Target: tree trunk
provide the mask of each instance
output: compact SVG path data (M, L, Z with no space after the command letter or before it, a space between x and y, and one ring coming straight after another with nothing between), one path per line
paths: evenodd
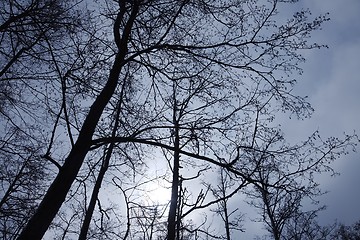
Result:
M37 210L19 236L17 240L40 240L45 233L65 200L66 196L80 169L91 144L93 134L104 109L110 100L115 91L127 51L127 45L133 24L139 9L137 4L134 4L129 17L125 25L121 36L119 31L126 10L123 2L119 2L120 10L114 24L114 36L118 51L107 82L101 92L94 101L80 131L79 136L77 140L54 181L51 185L44 197Z
M175 240L176 232L176 225L177 217L177 208L179 185L179 163L180 157L179 148L180 142L179 131L179 127L177 122L175 122L174 131L175 136L174 147L174 154L173 173L172 186L171 199L169 212L168 221L168 227L167 240Z
M222 196L221 196L223 200L222 201L222 205L224 213L224 219L226 234L226 240L231 240L230 225L228 209L226 195L227 186L226 185L226 180L224 174L223 169L221 169L221 192Z
M227 204L227 200L224 199L223 201L223 205L225 226L226 232L226 238L227 240L231 240L230 227L229 217L228 213Z
M78 240L86 240L87 235L90 224L95 207L97 198L100 191L101 185L109 165L109 161L112 153L113 148L113 144L111 144L100 169L91 197L88 208L86 212L85 217L83 222Z
M112 155L115 144L114 142L111 142L109 146L109 147L105 153L105 157L103 161L97 178L95 184L91 197L88 208L86 212L85 217L83 222L78 240L86 240L87 235L90 224L95 207L97 198L100 191L101 185L105 175L108 169L110 160ZM112 137L115 137L119 124L119 118L121 110L121 105L124 94L124 91L126 83L126 79L124 79L124 80L120 95L120 99L116 110L115 119L115 123L112 132Z
M65 162L58 174L45 195L37 210L19 236L17 240L37 240L42 238L65 199L68 192L78 173L90 146L93 134L97 124L104 109L114 92L118 82L118 78L121 70L122 64L125 54L118 54L113 65L108 81L104 88L91 107L82 127L77 140Z

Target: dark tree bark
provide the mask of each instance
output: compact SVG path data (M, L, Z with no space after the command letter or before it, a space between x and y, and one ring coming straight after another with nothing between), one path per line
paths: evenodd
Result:
M54 217L56 215L65 199L68 192L78 173L88 151L91 145L92 135L103 110L111 97L116 87L123 59L123 54L119 54L114 63L108 82L101 93L92 106L85 121L75 144L65 162L54 181L48 190L36 212L20 235L18 239L35 239L41 239L45 233Z
M100 191L101 185L109 165L109 163L113 149L113 144L110 144L110 145L104 158L95 183L88 207L86 211L85 217L81 227L80 234L78 240L85 240L87 239L87 235L92 217L98 197Z
M127 44L130 34L133 22L138 10L137 5L134 6L121 37L119 31L120 23L123 19L125 9L123 5L114 25L114 33L119 52L117 54L108 79L106 84L101 92L93 103L81 129L77 140L54 181L48 190L36 212L17 239L22 240L35 239L41 239L50 225L53 219L59 210L62 204L65 200L67 194L79 171L91 145L92 137L101 115L112 96L117 86L119 77L127 51Z
M173 164L172 179L171 196L169 212L167 226L168 231L167 236L167 240L175 240L177 230L176 232L177 221L179 221L179 217L177 213L178 206L179 190L180 179L179 178L180 156L180 151L179 153L180 148L179 143L180 145L179 126L176 117L176 111L174 111L174 149ZM175 106L176 108L176 103Z
M113 141L109 146L104 154L105 155L95 183L89 204L85 216L80 232L78 240L86 240L90 224L95 207L96 203L100 190L102 182L109 167L109 165L114 148L115 144ZM116 110L117 111L114 118L114 124L112 133L112 137L115 137L119 124L119 119L123 97L125 85L126 85L126 79L124 79L120 96L119 103Z

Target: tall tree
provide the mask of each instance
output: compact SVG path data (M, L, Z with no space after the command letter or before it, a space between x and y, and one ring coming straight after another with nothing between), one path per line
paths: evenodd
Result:
M52 86L48 84L56 73L49 62L49 50L48 45L58 42L65 33L72 33L80 24L80 14L70 9L77 2L71 1L64 3L60 1L36 0L32 1L0 1L0 37L1 41L0 50L0 119L2 127L0 141L1 170L0 180L2 188L0 209L1 215L1 237L5 239L14 239L19 233L35 210L38 202L42 197L46 188L50 170L59 165L53 161L56 165L49 164L45 158L40 158L47 143L43 134L51 124L43 120L51 117L45 114L53 103L50 99L50 95L56 96L56 91L52 92L57 83L54 81ZM38 101L46 96L49 101L45 102ZM39 103L46 103L39 109Z
M85 219L81 239L87 236L91 217L100 188L105 181L109 189L122 189L110 179L130 179L129 168L137 180L140 166L145 166L150 151L157 154L161 149L168 159L172 159L171 174L167 180L173 184L167 224L167 238L171 240L179 238L180 222L194 214L220 202L212 196L202 194L202 190L196 189L188 196L195 196L193 201L179 210L181 188L191 190L191 186L203 181L207 187L212 184L211 173L214 168L222 168L228 176L240 181L244 191L256 190L267 194L269 189L280 189L293 186L279 183L296 181L303 172L307 176L327 169L328 164L352 142L350 136L344 140L332 138L316 145L317 138L294 146L288 146L277 125L272 124L278 112L286 111L301 118L310 116L312 108L305 98L293 95L292 90L294 84L293 75L302 71L299 65L304 59L301 54L303 50L317 48L321 45L308 43L311 32L318 29L328 18L322 15L311 20L309 11L299 11L286 19L277 12L284 6L298 1L273 0L269 1L243 0L216 1L212 0L116 0L73 2L69 5L53 0L43 2L61 6L65 13L76 16L84 7L90 10L77 18L83 19L58 32L64 37L52 39L53 34L40 33L44 50L27 56L39 64L20 69L20 74L12 79L20 79L26 92L22 94L25 103L33 103L44 133L30 134L35 142L41 142L40 151L44 152L43 157L54 165L49 172L57 168L56 175L38 207L17 239L41 239L64 203L75 201L79 203L77 209L84 208L81 219ZM10 83L11 67L19 59L11 41L3 48L14 52L2 67L4 74L1 79L2 87ZM109 212L100 203L97 208L101 215L110 218ZM260 177L264 169L276 175L268 179ZM47 29L48 20L34 24L41 29ZM13 87L2 88L6 100ZM30 122L19 114L14 117L26 123ZM101 217L100 230L104 232L106 225ZM88 186L92 186L92 197L88 200ZM10 0L4 9L14 9ZM40 9L35 15L40 16L46 10ZM99 159L104 159L103 167L99 167ZM23 30L15 30L15 34L23 34ZM124 236L130 236L128 226ZM18 19L10 14L8 19ZM36 36L32 42L38 43ZM181 181L190 178L194 181ZM40 111L42 105L46 111Z

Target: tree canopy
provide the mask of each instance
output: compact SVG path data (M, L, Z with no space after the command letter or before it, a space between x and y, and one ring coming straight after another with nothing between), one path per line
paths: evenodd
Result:
M233 239L247 229L241 227L245 217L235 202L244 197L244 202L258 210L260 218L275 240L296 229L293 224L317 213L302 211L301 200L314 199L322 193L313 175L325 172L335 173L330 163L354 147L355 135L324 139L316 132L297 144L289 144L276 121L279 112L301 119L310 117L313 110L305 97L294 95L293 90L298 75L302 73L303 51L324 47L310 41L311 32L320 29L323 22L328 21L328 15L312 17L309 10L298 10L292 14L280 12L288 5L296 4L297 0L232 0L226 1L204 0L107 0L101 1L11 0L1 2L0 90L1 146L1 199L0 212L1 234L4 239L41 239L45 234L50 238L93 239ZM151 188L159 182L169 188L169 203L151 201ZM219 228L213 223L221 221L226 228Z

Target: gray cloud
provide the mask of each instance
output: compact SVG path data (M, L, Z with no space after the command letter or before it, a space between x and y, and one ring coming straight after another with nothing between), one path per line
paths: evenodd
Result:
M307 55L307 62L304 66L304 75L300 78L298 91L309 95L309 100L316 109L312 119L299 123L290 122L297 125L296 129L290 126L286 128L289 135L302 136L318 128L323 136L339 136L344 132L351 133L355 130L360 134L360 79L359 75L360 65L359 57L360 53L360 17L359 13L360 1L356 0L348 0L342 1L334 0L320 1L306 0L303 7L311 9L315 16L320 13L329 12L331 21L325 25L322 31L317 32L314 36L314 40L327 44L330 48L326 50L314 51ZM322 203L328 205L328 209L320 215L320 220L324 223L328 223L336 219L346 224L350 224L360 219L360 209L358 203L360 196L360 190L358 186L360 179L358 172L360 168L360 153L353 153L339 159L333 166L341 175L335 178L324 176L320 177L322 187L331 192L321 199Z

